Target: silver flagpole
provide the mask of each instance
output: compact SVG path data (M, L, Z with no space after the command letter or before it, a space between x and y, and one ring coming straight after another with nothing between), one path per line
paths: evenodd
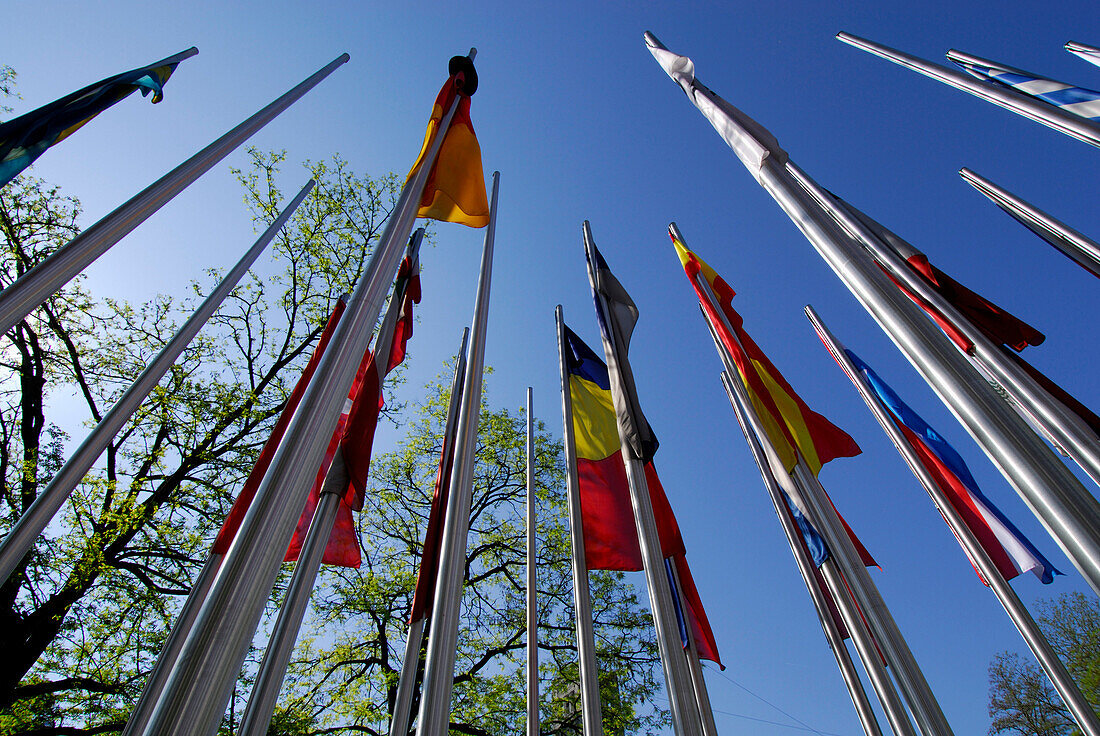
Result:
M417 212L420 196L459 101L457 97L446 115L420 168L404 187L374 251L310 383L233 542L155 709L142 732L145 736L176 734L211 735L217 730L298 518L306 495L320 463L377 320L383 299L399 263L403 244Z
M947 318L956 327L963 328L974 349L965 357L980 363L1019 405L1020 409L1036 423L1045 437L1073 458L1094 481L1100 484L1100 438L1081 418L1043 388L1015 362L1007 358L1002 347L991 340L908 266L896 247L912 247L901 238L853 207L827 192L789 160L785 168L818 206L832 217L838 225L860 244L905 287ZM1100 503L1079 483L1066 489L1076 506L1076 513L1100 535Z
M237 731L238 736L262 736L267 733L293 651L340 507L350 481L342 449L338 446L324 481L315 510L281 608L254 682L252 692ZM389 359L396 325L403 307L405 292L395 289L375 341L373 353L379 367L379 382L384 382L385 361ZM419 227L411 237L404 256L415 262L425 229Z
M824 324L812 307L806 306L805 312L830 353L839 364L912 471L927 491L966 553L996 596L1034 654L1084 733L1093 736L1100 734L1100 721L1012 588L1002 575L972 530L961 517L942 489L922 463L907 440L836 339Z
M533 421L532 388L527 387L527 503L526 514L527 538L526 584L527 632L527 736L539 736L538 637L536 555L536 513Z
M800 533L792 520L776 480L770 469L759 441L750 428L735 396L732 380L724 370L721 374L722 382L772 502L804 583L809 593L829 646L833 653L861 724L866 736L883 736L872 705L867 696L843 638L835 623L823 591L814 574L815 567L804 546L799 540ZM882 663L876 651L865 666L869 673L872 666L881 668ZM884 670L876 675L881 682L890 683ZM841 609L837 603L838 614Z
M1100 146L1100 124L996 84L980 81L964 73L948 68L854 35L843 32L836 35L838 40L985 100L1094 146Z
M428 618L427 614L410 623L395 700L394 711L391 719L390 736L407 736L412 712L414 689L421 660L420 654ZM456 423L465 379L467 344L470 329L465 327L456 359L441 450L439 480L448 478L454 460Z
M81 233L0 292L0 333L6 332L110 248L245 141L300 98L337 68L349 60L349 55L345 53L194 155Z
M672 600L672 592L666 570L642 460L635 456L630 444L623 435L622 424L618 422L622 454L629 487L639 546L649 594L652 616L664 672L673 725L677 736L701 736L701 724L682 648ZM582 226L589 275L595 298L599 300L598 307L605 316L611 314L602 297L595 288L595 265L591 260L596 249L588 220ZM615 364L614 356L609 351L608 341L603 341L607 365ZM630 408L619 406L616 400L616 414L630 414ZM610 342L616 338L612 330L608 330ZM613 392L613 399L619 398L617 392Z
M963 179L988 198L1004 211L1048 243L1094 275L1100 277L1100 244L967 168L962 168L959 172Z
M1073 41L1069 41L1064 46L1065 50L1094 65L1100 66L1100 48Z
M687 640L688 646L684 649L684 653L701 722L703 736L718 736L712 708L694 635L687 618L688 605L682 591L682 583L677 569L673 561L666 559L666 566L673 576L680 609L683 613L684 627L687 633Z
M451 479L437 582L431 616L431 632L429 637L418 720L418 736L446 736L449 728L454 673L466 560L467 539L472 498L476 443L480 413L485 348L500 174L494 171L490 207L490 217L486 231L473 320L471 326L471 343L456 434L456 454Z
M116 435L243 276L312 189L315 183L311 179L243 256L105 415L14 526L0 545L0 581L8 579L61 506Z
M587 563L585 555L582 514L581 510L571 395L566 357L566 339L562 308L559 304L555 310L562 398L563 436L567 498L571 543L571 561L573 577L573 592L576 622L583 736L603 736L602 719Z
M1100 529L1083 507L1087 493L1082 485L982 378L977 376L951 343L848 236L810 197L794 179L787 164L787 155L763 127L695 81L692 61L669 52L651 34L646 34L651 52L713 123L753 175L797 225L824 260L905 355L995 463L1096 591L1100 593Z

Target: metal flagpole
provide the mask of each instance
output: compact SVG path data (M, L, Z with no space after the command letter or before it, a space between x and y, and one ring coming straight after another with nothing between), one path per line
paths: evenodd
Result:
M804 583L809 593L830 648L833 652L846 687L866 736L883 736L873 708L867 696L843 638L830 612L827 599L814 574L815 566L800 539L800 532L793 522L778 484L769 466L760 442L751 429L737 401L730 376L724 370L721 374L722 382L772 502ZM870 676L892 687L884 670L874 675L870 675L871 666L882 668L882 660L874 651L865 666ZM841 607L837 604L838 614Z
M566 473L566 484L571 546L571 561L573 577L573 591L577 636L583 736L603 736L602 719L588 573L585 552L573 418L570 384L566 358L566 339L562 308L559 304L555 310L562 398L563 439Z
M104 416L19 520L0 545L0 581L6 580L24 557L58 510L109 444L227 296L313 188L314 182L310 180L250 248Z
M959 172L963 179L988 198L1004 211L1048 243L1094 275L1100 277L1100 244L967 168L962 168Z
M695 80L691 61L668 52L650 33L646 36L652 53L707 116L713 116L723 137L754 176L795 223L834 272L864 306L986 452L1096 591L1100 593L1100 529L1081 508L1085 488L982 378L976 375L952 344L890 280L872 260L811 200L785 165L788 156L764 128L719 98Z
M1093 736L1100 734L1100 721L1014 591L1002 575L972 530L963 519L919 458L900 430L831 332L827 328L812 307L808 306L804 310L828 350L854 385L911 470L924 487L972 562L1004 608L1041 665L1084 733Z
M456 454L451 479L437 581L431 616L431 634L429 638L418 718L418 736L443 736L448 732L466 555L469 520L472 498L476 440L480 413L484 359L500 175L494 171L490 207L490 216L485 236L464 386L456 433Z
M642 460L635 456L630 444L623 435L622 424L617 422L622 446L622 453L650 601L651 611L664 672L673 725L677 736L701 736L701 725L679 635L672 599L672 592L666 571ZM582 227L590 279L598 306L604 315L611 314L602 296L595 288L595 264L591 261L595 248L589 224L586 220ZM608 341L604 340L604 350L608 365L615 364L614 356L608 353ZM615 414L629 414L631 409L619 405L616 399ZM609 329L608 339L614 341L614 332ZM612 399L622 398L615 391Z
M1100 48L1073 41L1068 41L1064 46L1065 50L1094 65L1100 66Z
M427 614L410 623L398 684L389 736L407 736L410 722L417 674L422 660L421 653L428 617ZM439 464L438 483L448 478L454 460L456 423L465 379L467 344L470 329L465 327L455 362L455 370L452 381Z
M527 497L526 520L527 532L526 589L527 637L527 736L539 736L538 637L536 561L536 517L534 440L533 429L532 387L527 387Z
M373 330L386 292L399 263L402 247L418 208L420 196L459 101L457 97L446 115L421 166L404 187L375 249L311 381L232 544L159 701L141 734L192 734L204 736L216 732L298 518Z
M345 53L194 155L81 233L0 292L0 333L6 332L110 248L245 141L300 98L337 68L349 60L349 55Z
M996 84L982 82L963 73L841 31L836 37L838 40L966 92L1082 141L1100 147L1100 124Z
M238 736L264 736L267 732L285 675L338 512L350 481L342 449L338 445L320 492L317 504L281 608L254 682L252 692L237 731ZM384 362L389 360L396 325L404 303L404 293L395 290L376 338L373 351L376 361L380 361L379 380L384 381ZM425 232L424 228L418 228L411 237L405 253L406 259L415 260Z
M703 736L718 736L712 708L694 635L687 618L688 605L682 591L682 584L676 565L669 559L665 559L666 567L675 583L674 588L679 601L679 608L684 614L684 628L686 632L687 647L683 649L700 718Z

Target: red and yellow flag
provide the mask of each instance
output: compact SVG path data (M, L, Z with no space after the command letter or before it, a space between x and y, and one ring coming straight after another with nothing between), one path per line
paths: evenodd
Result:
M485 227L489 221L489 211L480 148L470 117L470 97L461 93L456 81L461 76L457 74L450 77L437 96L428 125L421 151L407 178L411 178L418 171L438 132L444 116L457 95L459 99L457 108L443 140L435 163L429 174L421 199L418 216L442 221L458 223L477 228Z
M747 389L756 412L787 471L791 471L797 463L796 449L802 456L815 476L824 464L837 457L852 457L862 451L848 434L808 407L742 327L742 318L732 307L733 289L704 262L688 249L673 235L672 239L685 270L712 324L716 326L720 340L734 358L741 379ZM735 334L730 334L719 315L695 280L696 274L701 274L710 285L724 314Z

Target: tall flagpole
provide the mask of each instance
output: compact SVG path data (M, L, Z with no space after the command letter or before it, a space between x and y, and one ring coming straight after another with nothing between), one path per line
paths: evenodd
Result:
M643 566L646 578L658 646L663 666L673 725L677 736L701 736L701 723L684 657L674 610L670 584L666 571L642 459L635 456L631 445L623 435L621 423L618 423L624 463ZM590 278L599 308L605 316L610 314L602 296L595 288L596 267L593 261L595 246L588 221L584 221L582 228ZM616 340L613 331L609 330L608 339L603 341L608 366L615 364L614 355L608 354L608 342ZM618 392L612 392L617 414L629 414L629 407L618 406Z
M673 580L674 593L677 597L680 611L682 612L687 645L683 649L699 714L703 736L718 736L713 712L693 631L687 619L688 604L683 593L682 584L677 568L672 560L666 558L666 567Z
M563 437L567 498L571 544L571 563L573 578L573 593L576 623L583 736L603 736L602 720L588 572L584 546L583 519L581 509L569 374L566 359L566 339L562 308L559 304L555 310L562 398Z
M315 86L337 68L349 60L349 55L345 53L229 131L81 233L0 292L0 333L6 332L110 248L193 182Z
M407 736L411 717L415 686L422 659L421 654L428 618L427 614L414 621L410 621L406 646L399 678L389 736ZM437 484L445 482L450 476L455 454L455 436L458 413L465 379L469 327L463 330L459 351L456 356L441 449Z
M988 198L1004 211L1062 253L1095 276L1100 277L1100 244L967 168L962 168L959 172L963 179Z
M527 472L526 545L526 577L527 651L527 736L539 736L538 637L536 556L536 512L534 439L533 428L532 387L527 387L527 436L526 440Z
M274 627L254 682L252 692L237 731L238 736L263 736L267 733L281 688L339 510L350 481L342 449L338 446L320 491L318 501ZM404 294L395 290L375 340L373 352L376 361L388 361L397 322L404 304ZM411 237L405 253L406 258L415 261L425 232L424 228L418 228ZM379 382L385 378L380 369Z
M490 216L485 236L462 400L456 433L456 457L451 479L437 581L431 616L431 634L429 638L418 720L417 736L445 736L449 730L454 671L466 558L466 551L473 486L476 441L480 413L484 359L500 175L494 171L490 207Z
M298 518L375 325L386 292L397 269L403 246L417 211L422 192L459 100L456 96L421 166L404 186L378 244L370 258L345 312L276 454L237 533L164 690L142 732L143 736L170 734L208 736L217 730Z
M889 279L874 262L809 196L789 171L787 154L763 127L726 103L719 105L714 94L695 81L693 65L689 73L677 65L691 66L690 60L670 53L649 33L646 38L652 52L706 115L714 115L725 139L753 175L797 225L815 249L927 381L1027 503L1096 592L1100 592L1100 529L1087 512L1084 487L983 379L975 374L953 345Z
M982 577L992 590L1044 670L1084 733L1090 736L1100 736L1100 721L1091 707L1013 589L1001 574L986 550L924 465L836 339L811 306L806 306L806 314L831 355L839 364L914 474L924 487Z
M249 249L105 415L23 515L0 544L0 581L6 580L24 557L58 510L109 444L236 285L313 188L314 182L310 180Z
M760 441L750 427L735 395L731 377L723 370L721 379L742 431L772 502L804 583L809 593L825 635L866 736L883 736L878 721L841 634L836 625L823 590L818 583L813 562L800 538L800 532L795 525L778 484L768 464ZM870 674L870 666L882 666L876 651L865 666ZM885 682L889 682L883 670L878 676Z
M842 31L836 36L838 40L966 92L1054 129L1062 133L1095 146L1100 146L1100 125L1092 121L1002 86L977 80L963 73Z

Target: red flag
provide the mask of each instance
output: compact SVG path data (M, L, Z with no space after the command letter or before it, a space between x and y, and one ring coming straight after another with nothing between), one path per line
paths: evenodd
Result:
M686 611L687 626L694 640L699 657L717 663L722 670L726 668L721 662L714 636L684 554L679 554L672 558L674 562L679 580L681 593L687 606Z

